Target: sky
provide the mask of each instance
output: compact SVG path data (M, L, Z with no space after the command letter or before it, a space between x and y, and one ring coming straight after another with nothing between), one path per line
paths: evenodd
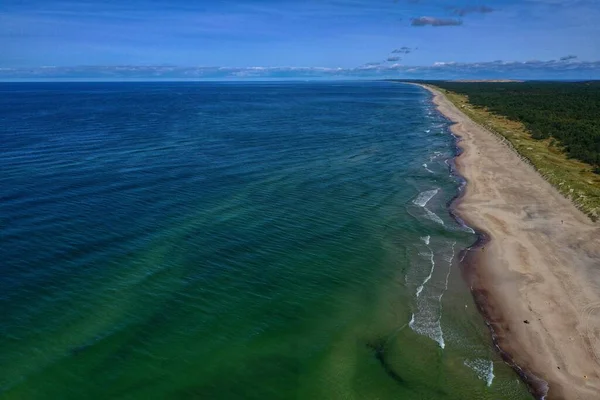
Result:
M600 0L224 0L1 0L0 5L0 79L217 79L368 78L372 77L407 78L465 78L600 79Z

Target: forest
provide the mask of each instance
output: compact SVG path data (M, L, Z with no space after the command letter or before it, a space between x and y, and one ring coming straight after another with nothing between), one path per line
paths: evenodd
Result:
M576 82L545 82L539 81L517 82L470 82L448 81L420 81L454 92L468 96L469 103L477 107L483 107L492 112L523 123L535 139L555 139L569 157L591 164L595 173L600 173L600 81Z

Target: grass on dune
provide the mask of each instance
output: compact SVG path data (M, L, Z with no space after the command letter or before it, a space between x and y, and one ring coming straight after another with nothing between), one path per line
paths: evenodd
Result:
M496 134L506 139L518 153L536 169L540 174L593 220L597 221L600 216L600 175L593 172L593 166L567 157L558 142L552 138L542 140L534 139L521 122L511 120L503 116L491 112L485 108L477 107L470 104L467 96L436 87L440 91L445 94L447 98L472 120Z

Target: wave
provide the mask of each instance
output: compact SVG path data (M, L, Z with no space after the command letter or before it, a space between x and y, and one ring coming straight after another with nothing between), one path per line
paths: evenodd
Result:
M416 303L409 326L414 332L427 337L437 342L441 349L445 349L445 333L442 325L443 307L442 300L448 289L453 264L457 254L456 249L457 241L448 241L441 244L435 248L442 248L441 253L434 252L430 236L420 238L426 245L428 251L422 251L417 254L430 262L431 268L427 276L421 281L422 283L417 287L415 299ZM440 265L444 265L444 271L439 270Z
M413 204L423 208L425 210L427 218L441 225L445 225L442 219L436 214L428 209L426 206L431 199L439 192L439 188L434 189L422 192L413 200Z
M434 311L431 307L427 307L423 305L418 305L418 311L412 314L409 326L414 332L427 337L437 342L441 349L445 349L445 343L441 326L438 319L435 318ZM425 299L421 298L420 303L426 303Z
M435 267L434 254L432 250L430 248L430 255L431 269L429 274L425 279L421 285L417 288L416 295L418 298L424 287L432 277Z
M438 158L442 155L442 152L438 151L436 151L433 153L434 154L430 156L429 160L430 162Z
M419 194L416 199L413 200L413 204L417 205L421 207L425 207L428 202L438 193L439 189L439 188L431 190L430 190L419 193Z
M442 219L436 214L425 207L424 208L424 209L428 218L429 219L433 221L442 225L445 225Z
M448 269L445 280L444 288L441 293L439 297L440 311L440 320L441 318L442 302L442 298L446 291L447 291L449 282L449 277L451 272L452 264L455 254L455 248L456 242L453 242L452 247L451 245L452 252L451 256L447 259L446 260L448 263Z
M473 234L477 233L470 227L466 225L462 228L464 228L464 230L472 234Z
M441 322L443 311L442 299L444 295L448 288L449 280L450 275L452 267L452 263L455 255L455 248L456 242L457 241L453 242L451 247L452 251L451 256L445 260L448 262L448 270L445 279L444 289L442 291L438 299L439 307L439 314L438 323L440 331L440 337L441 341L440 345L442 349L445 347L443 336L443 331L441 326Z
M489 388L492 384L495 376L493 372L493 361L482 359L476 359L472 360L465 360L464 365L472 369L477 375L481 379L486 382L486 384Z
M431 265L429 273L424 279L422 283L416 288L416 309L412 314L409 326L414 332L430 338L438 343L443 350L445 346L441 324L441 308L433 302L432 296L421 296L426 286L433 276L436 264L434 250L429 246L431 237L427 236L420 239L427 245L428 253L420 252L419 255L428 257ZM432 287L435 291L435 286Z
M427 164L425 163L422 164L422 165L428 172L433 173L434 173L433 171L429 169Z
M448 288L449 278L451 270L453 260L454 260L455 253L455 249L456 241L454 241L451 246L451 250L452 250L451 256L447 259L448 265L448 272L446 276L444 290L440 297L440 301L444 293Z

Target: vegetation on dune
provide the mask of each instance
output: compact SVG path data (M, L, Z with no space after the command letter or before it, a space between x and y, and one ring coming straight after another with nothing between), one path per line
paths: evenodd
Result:
M521 122L531 134L534 139L544 139L553 138L568 156L592 165L597 173L600 173L600 82L521 82L498 83L482 82L471 83L459 82L434 82L436 86L468 97L469 103L476 107L486 108L490 112L505 116L511 120Z
M595 221L600 215L600 82L512 82L508 83L427 81L418 83L430 84L442 90L450 101L476 122L506 139L517 152L537 169L539 173Z

